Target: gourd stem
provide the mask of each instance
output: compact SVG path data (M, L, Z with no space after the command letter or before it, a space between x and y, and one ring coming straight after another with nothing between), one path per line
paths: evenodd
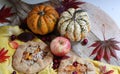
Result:
M75 17L76 13L74 13L72 18L70 19L73 20L75 21Z
M79 10L75 11L75 13L73 15L72 20L75 20L75 17L76 13L85 12L84 10Z
M74 21L75 21L75 17L74 16L70 19Z
M38 14L42 16L43 15L45 14L44 11L40 11Z

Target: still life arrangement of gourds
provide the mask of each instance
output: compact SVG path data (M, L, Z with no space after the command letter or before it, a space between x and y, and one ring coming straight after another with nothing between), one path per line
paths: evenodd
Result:
M72 45L71 43L75 42L79 42L83 46L85 46L89 41L87 38L88 33L90 32L91 22L88 14L87 11L80 8L80 5L85 4L85 2L74 0L50 0L47 2L34 5L27 4L19 0L6 0L8 1L16 7L13 12L11 7L8 7L4 5L0 10L0 23L8 23L12 25L2 26L0 28L0 74L51 74L119 74L120 72L120 67L102 63L97 61L101 61L103 57L107 63L110 63L111 56L115 58L118 60L115 50L120 50L120 47L116 44L120 43L120 42L114 39L115 38L105 39L105 31L103 30L103 35L104 39L103 41L99 40L94 42L88 47L94 47L94 49L91 53L90 56L96 54L94 58L94 60L88 59L86 60L90 62L95 66L94 70L89 71L89 66L86 62L84 67L83 65L84 64L78 64L81 62L77 61L72 62L73 66L69 65L70 66L67 70L67 72L61 72L62 68L60 71L59 69L61 66L61 61L63 64L63 59L68 59L70 58L69 53L74 56L72 49ZM31 73L33 72L30 68L30 72L23 71L18 69L21 67L17 68L15 63L12 68L12 64L15 57L15 53L21 48L20 45L22 45L28 42L29 44L29 41L41 42L41 46L39 47L45 46L47 45L50 50L50 51L53 55L52 54L53 59L52 63L47 66L43 68L41 68L40 72ZM25 56L26 60L32 60L33 56L30 55L34 54L38 54L43 49L38 49L33 53L23 53L23 56ZM80 68L84 68L81 70L85 70L87 72L78 71L79 69L75 67L77 66L80 65ZM44 52L45 56L41 56L44 58L47 54L48 53ZM74 55L76 56L72 58L76 58L78 56ZM105 26L103 23L103 29ZM19 71L15 71L14 68L17 70ZM12 56L14 55L14 59ZM10 19L7 18L12 18ZM43 44L45 43L46 45ZM73 72L70 71L72 70ZM18 72L20 71L21 73Z

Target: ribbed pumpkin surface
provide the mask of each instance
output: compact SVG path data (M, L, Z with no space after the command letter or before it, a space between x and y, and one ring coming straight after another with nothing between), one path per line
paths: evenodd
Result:
M28 26L32 31L33 32L37 34L44 35L53 31L55 25L59 16L59 15L56 11L52 6L45 5L42 5L34 7L32 11L28 14L27 20L27 24Z
M87 12L86 13L83 9L82 11L79 7L78 9L71 8L69 9L68 10L68 11L63 12L60 17L60 19L58 23L58 29L61 35L66 37L70 39L72 41L80 41L80 40L85 38L87 34L90 30L90 25L89 18Z

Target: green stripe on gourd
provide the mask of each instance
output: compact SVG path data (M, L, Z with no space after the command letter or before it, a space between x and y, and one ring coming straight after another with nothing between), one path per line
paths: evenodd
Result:
M74 21L71 21L67 28L68 38L70 38L73 42L74 40L74 32L73 34L74 30Z
M67 28L70 22L70 20L66 20L68 21L64 22L64 24L61 24L60 31L62 36L66 34Z
M60 33L62 36L66 36L67 33L67 38L68 38L72 41L79 41L85 37L87 35L89 28L90 23L89 22L89 18L87 14L84 10L74 9L75 8L72 8L68 9L68 11L63 12L61 16L59 17L61 17L58 24L58 29Z
M82 25L81 21L82 22L82 21L85 22L84 20L80 20L80 21L77 21L81 28L81 33L82 35L84 32L85 37L88 31L88 28L86 24Z
M72 15L67 11L66 11L62 13L60 18L65 17L72 18Z
M90 21L83 18L81 18L76 20L77 21L80 23L80 21L82 21L86 22L86 25L90 25L91 24L87 21Z
M75 21L75 26L74 24L75 30L74 31L75 41L77 41L81 40L81 29L79 24Z
M68 9L69 14L73 17L74 16L75 10L74 8L69 8L71 9Z

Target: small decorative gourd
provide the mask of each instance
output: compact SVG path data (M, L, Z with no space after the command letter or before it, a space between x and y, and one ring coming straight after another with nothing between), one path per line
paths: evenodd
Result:
M54 28L58 18L59 18L59 15L55 9L51 6L47 5L41 5L34 7L33 10L32 9L28 15L27 19L27 23L28 27L32 30L31 31L37 34L44 35L49 33L53 31Z
M68 10L63 12L60 17L60 20L58 22L58 27L57 27L59 32L60 32L61 35L66 37L72 41L80 41L80 40L85 38L87 34L90 30L90 24L88 15L86 11L82 10L79 8L75 9L73 8L69 8Z

